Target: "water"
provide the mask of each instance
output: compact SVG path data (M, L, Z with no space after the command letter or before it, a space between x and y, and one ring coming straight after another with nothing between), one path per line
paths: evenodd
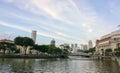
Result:
M120 73L120 68L117 62L105 61L95 61L83 58L78 58L74 57L76 58L66 59L2 59L4 58L0 59L0 73Z

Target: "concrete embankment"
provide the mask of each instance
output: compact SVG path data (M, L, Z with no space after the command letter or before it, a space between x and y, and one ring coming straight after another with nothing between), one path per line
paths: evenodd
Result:
M39 58L37 59L42 58L68 58L68 56L66 55L37 55L29 54L25 55L21 54L23 55L10 54L2 54L1 56L0 54L0 58Z

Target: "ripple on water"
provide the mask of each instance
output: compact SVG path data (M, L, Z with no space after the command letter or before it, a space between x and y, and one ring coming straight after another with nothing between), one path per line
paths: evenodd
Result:
M24 72L29 73L43 73L41 72L46 73L120 73L120 66L118 66L118 64L114 62L110 62L108 61L106 62L102 61L98 61L78 59L77 60L75 59L19 59L21 60L14 59L10 60L12 59L6 59L1 61L0 59L0 73L26 73Z

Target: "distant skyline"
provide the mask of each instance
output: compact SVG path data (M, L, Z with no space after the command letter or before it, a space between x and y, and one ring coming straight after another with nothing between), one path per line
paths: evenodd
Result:
M74 43L81 44L88 44L88 41L91 40L93 41L93 44L97 38L98 39L102 36L120 28L116 27L120 24L120 0L0 0L0 39L4 38L7 36L5 35L12 36L14 37L12 39L17 36L26 36L31 37L31 34L32 30L36 30L37 31L37 35L36 42L39 44L49 44L52 38L53 39L54 38L56 42L56 44L68 43L70 44Z

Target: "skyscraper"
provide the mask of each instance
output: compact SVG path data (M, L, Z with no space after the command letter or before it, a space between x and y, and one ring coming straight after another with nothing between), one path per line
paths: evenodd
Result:
M77 44L75 44L75 49L77 46Z
M55 46L55 40L53 38L50 43L51 45Z
M81 49L85 51L86 50L88 50L88 45L84 44L81 44Z
M74 44L71 44L71 48L74 48Z
M31 38L32 38L35 43L36 41L36 35L37 31L33 30L31 34Z
M89 40L88 45L89 49L94 47L93 46L93 45L91 40Z

